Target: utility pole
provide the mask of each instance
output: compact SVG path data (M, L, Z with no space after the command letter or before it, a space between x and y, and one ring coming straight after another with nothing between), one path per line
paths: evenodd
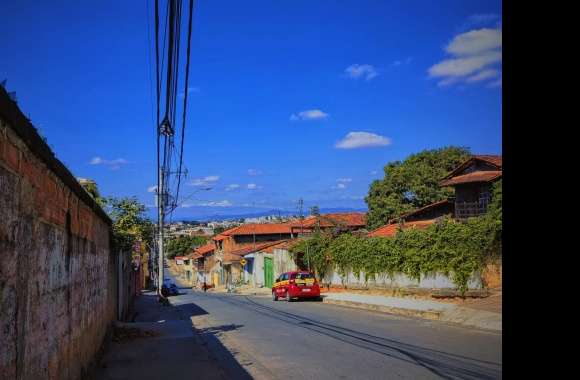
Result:
M159 235L158 246L158 268L159 272L158 281L158 292L159 296L162 296L161 290L163 285L164 275L164 232L165 200L164 177L165 174L162 166L159 169L159 185L157 190L158 196L158 210L159 214L158 219L158 230Z
M255 251L256 247L256 238L255 229L256 227L254 222L252 227L253 233L253 248ZM252 202L252 206L254 209L254 204L256 203Z
M300 233L302 237L304 235L303 228L303 222L304 218L303 213L303 205L304 203L302 198L300 198L298 202L299 206L299 212L300 226L301 226ZM308 243L307 241L306 250L306 257L308 269L310 272L310 264L308 248Z

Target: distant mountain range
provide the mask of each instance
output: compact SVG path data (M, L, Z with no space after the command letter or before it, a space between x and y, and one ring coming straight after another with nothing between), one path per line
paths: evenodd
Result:
M267 216L292 216L297 215L297 211L292 211L272 209L272 210L257 212L230 214L217 214L201 216L196 218L178 217L173 217L172 221L218 221L235 220L253 218L257 218ZM348 212L367 212L367 209L339 208L320 208L320 214ZM309 212L305 212L304 215L308 216Z

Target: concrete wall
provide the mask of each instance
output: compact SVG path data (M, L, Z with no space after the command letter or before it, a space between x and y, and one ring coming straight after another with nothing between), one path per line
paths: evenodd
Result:
M362 287L393 288L409 288L432 289L454 289L457 287L450 278L441 274L435 274L421 277L419 281L412 279L405 275L400 273L396 274L391 278L386 275L378 275L370 279L365 284L364 272L357 276L351 272L348 276L340 276L337 271L333 271L325 276L323 283L329 283L340 286ZM473 274L468 283L469 289L481 289L483 285L480 274Z
M4 379L77 379L86 377L86 371L93 361L116 314L117 290L117 263L110 247L110 220L76 181L70 172L55 157L14 103L8 97L4 89L0 88L0 377Z
M287 249L274 248L273 253L274 279L278 278L281 274L286 272L298 270L298 268L292 256Z
M272 254L261 252L257 252L250 255L253 259L252 275L249 278L245 276L245 280L249 280L251 285L255 287L263 287L265 283L264 270L264 256L272 258L273 256Z
M433 289L452 289L457 288L450 278L441 274L436 274L422 277L420 281L414 280L403 274L395 274L392 279L386 275L378 275L365 282L364 272L357 275L351 272L346 276L342 276L336 271L332 271L325 276L322 282L326 284L330 284L338 286L364 287L391 288L410 288ZM298 269L288 249L282 248L277 248L273 250L274 254L274 270L275 278L278 278L281 273ZM472 275L468 285L470 289L481 289L483 285L482 276L476 273Z

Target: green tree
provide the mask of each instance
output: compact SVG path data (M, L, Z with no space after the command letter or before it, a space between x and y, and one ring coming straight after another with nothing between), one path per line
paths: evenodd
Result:
M80 185L84 188L99 205L100 206L104 208L106 204L106 199L102 198L101 196L97 185L95 181L89 179L79 178L78 177L78 181Z
M171 239L167 242L166 249L166 253L167 257L171 259L177 256L183 256L189 254L194 249L204 244L208 241L208 238L203 236L179 236L179 237Z
M214 234L215 235L217 235L226 230L226 228L221 226L220 226L213 228Z
M367 223L369 229L377 228L404 213L447 198L453 194L453 190L449 188L443 188L439 186L440 180L446 175L469 157L470 153L468 148L450 146L438 149L427 150L411 155L403 161L396 161L390 162L384 167L385 177L381 180L376 180L370 185L369 192L365 200L368 206Z
M154 226L150 219L145 216L146 207L138 201L136 197L128 197L120 198L110 197L105 200L105 208L109 215L113 221L113 227L114 241L117 248L124 251L130 251L136 241L143 241L151 247L153 243L154 233Z
M329 251L330 244L332 241L332 235L318 232L307 238L301 240L291 248L291 252L296 258L299 254L303 254L303 262L316 272L320 279L323 279L332 265L331 253Z

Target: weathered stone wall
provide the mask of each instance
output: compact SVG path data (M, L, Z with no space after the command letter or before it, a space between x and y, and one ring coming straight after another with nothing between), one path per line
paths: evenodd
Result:
M68 170L55 158L50 156L50 150L15 105L8 99L4 90L0 90L0 379L81 379L93 361L116 314L117 287L116 259L110 248L110 221L104 213L76 182Z

